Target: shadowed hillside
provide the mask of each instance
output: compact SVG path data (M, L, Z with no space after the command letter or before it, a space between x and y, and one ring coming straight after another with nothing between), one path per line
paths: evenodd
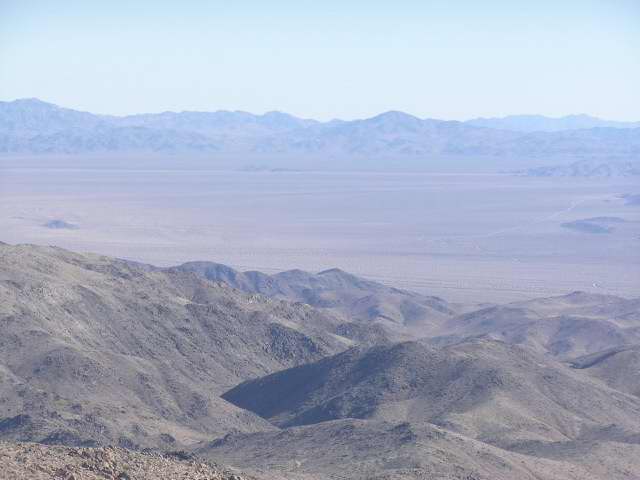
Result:
M203 456L236 465L244 465L247 470L259 474L279 474L278 478L328 479L389 480L410 480L419 479L442 480L569 480L622 479L630 472L628 465L595 464L584 467L562 460L549 460L506 451L471 439L432 425L391 424L377 421L345 419L289 429L282 432L231 435L202 448L198 453ZM636 446L632 452L640 451Z
M640 397L640 345L635 345L618 347L578 358L569 362L573 367L601 380L608 385L618 390Z
M494 341L474 340L443 348L435 348L415 342L361 349L352 349L332 357L241 384L222 396L240 407L250 409L285 431L230 435L201 449L200 454L250 468L263 468L284 472L320 473L320 478L341 478L341 465L352 465L348 478L471 478L484 479L539 478L558 479L581 478L627 478L640 470L635 457L640 451L640 403L636 398L611 389L580 371L521 348Z
M622 425L634 431L640 429L640 404L638 400L602 386L568 367L522 348L495 341L475 340L441 348L434 348L417 342L375 347L366 350L352 349L332 357L244 383L224 394L224 398L238 406L252 411L280 427L311 424L343 418L380 419L393 422L432 423L487 442L503 445L529 440L560 441L575 438L583 429L612 424Z

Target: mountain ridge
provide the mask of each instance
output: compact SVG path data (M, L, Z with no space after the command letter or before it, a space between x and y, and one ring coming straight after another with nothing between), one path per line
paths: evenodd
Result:
M59 248L24 245L0 245L0 323L3 333L0 342L0 436L5 439L79 445L112 444L139 447L166 445L184 445L234 430L248 431L271 428L266 422L219 399L219 394L238 381L348 348L350 340L328 332L335 320L308 307L246 294L222 284L215 284L187 272L167 272L98 255L73 253Z
M640 121L618 121L606 120L585 114L575 114L558 117L551 117L540 115L510 115L502 117L489 117L491 118L480 117L465 121L471 125L526 132L543 131L556 131L586 129L603 127L618 128L636 128L640 127Z
M293 270L274 275L237 271L225 265L197 262L165 268L93 254L81 254L55 247L0 244L0 442L28 442L71 447L108 446L168 453L186 449L179 458L194 453L266 479L438 479L625 480L640 472L639 344L627 345L638 322L640 300L580 292L519 302L469 313L436 312L450 307L443 300L388 287L334 268L317 273ZM556 353L535 330L534 343L508 331L531 319L547 324L555 317L575 316L588 327L605 322L626 332L593 342L579 331L561 338L569 346ZM408 327L416 320L414 308L422 303L433 308L413 333ZM421 329L429 336L444 331L450 338L419 338Z
M588 125L588 129L508 129L502 124L489 128L485 123L475 120L463 122L421 118L399 111L384 112L369 118L346 121L336 120L325 122L301 118L282 112L274 111L259 115L238 111L188 111L120 116L100 115L65 108L35 99L23 99L10 102L0 102L0 154L41 154L125 153L174 154L182 153L201 154L290 155L366 158L371 157L419 158L446 155L457 157L525 157L614 158L633 159L640 156L640 123L619 123L625 128L614 128L618 123L591 119L589 123L566 123L570 126Z
M387 110L371 116L347 120L336 118L324 121L306 117L301 117L279 110L272 110L259 114L254 113L244 110L230 110L226 109L210 110L166 110L152 113L148 112L118 115L94 113L84 110L60 106L56 103L46 101L36 97L27 97L4 101L0 101L0 105L5 107L9 105L24 105L28 106L53 107L64 110L80 113L88 113L95 116L105 118L118 118L123 119L139 117L160 117L169 115L192 114L202 114L231 115L236 114L249 117L258 117L267 118L276 116L289 118L313 124L318 123L328 124L377 119L383 117L392 117L430 121L451 122L464 123L472 125L485 122L521 120L530 120L560 122L569 122L574 121L593 126L567 127L566 130L586 129L609 126L613 128L635 128L640 127L640 121L607 120L588 114L572 114L556 117L537 114L514 114L497 117L475 117L467 120L441 119L430 117L422 117L399 110ZM527 129L521 131L537 131ZM486 128L501 129L487 126Z

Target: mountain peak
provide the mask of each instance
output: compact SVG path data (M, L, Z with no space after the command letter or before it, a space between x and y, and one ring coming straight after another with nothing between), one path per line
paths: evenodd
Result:
M420 121L420 118L404 112L395 110L389 110L391 111L384 112L370 118L370 120L379 120L402 121Z
M25 103L44 104L48 104L52 105L51 103L47 102L35 97L28 97L26 98L19 98L12 101L11 103Z
M279 118L291 118L294 116L293 115L277 110L274 110L266 112L262 115L261 116L266 118L270 117Z
M339 275L351 275L344 271L344 270L335 267L329 269L318 272L318 275L334 274Z
M61 108L56 105L52 103L43 101L43 100L33 97L29 98L21 98L10 101L0 102L6 105L12 105L18 107L38 107Z

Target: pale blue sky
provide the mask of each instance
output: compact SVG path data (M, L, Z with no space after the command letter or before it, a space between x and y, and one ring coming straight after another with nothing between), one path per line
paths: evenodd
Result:
M101 113L119 114L173 110L243 110L259 113L276 109L311 118L361 118L395 108L423 117L453 119L526 113L556 116L582 112L610 119L640 120L640 0L547 0L351 1L197 1L130 0L126 1L0 0L0 100L36 97L65 106Z

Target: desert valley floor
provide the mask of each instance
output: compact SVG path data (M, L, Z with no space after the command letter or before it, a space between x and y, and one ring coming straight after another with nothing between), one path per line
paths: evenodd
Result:
M636 196L640 190L637 178L536 178L507 175L475 175L414 173L217 171L200 162L150 160L133 162L81 159L57 163L54 169L45 158L31 161L4 160L0 177L0 229L3 242L51 244L79 251L89 251L165 266L192 260L216 261L239 269L275 272L294 268L315 271L338 267L373 280L461 302L503 302L564 293L574 290L634 296L640 284L640 208Z

